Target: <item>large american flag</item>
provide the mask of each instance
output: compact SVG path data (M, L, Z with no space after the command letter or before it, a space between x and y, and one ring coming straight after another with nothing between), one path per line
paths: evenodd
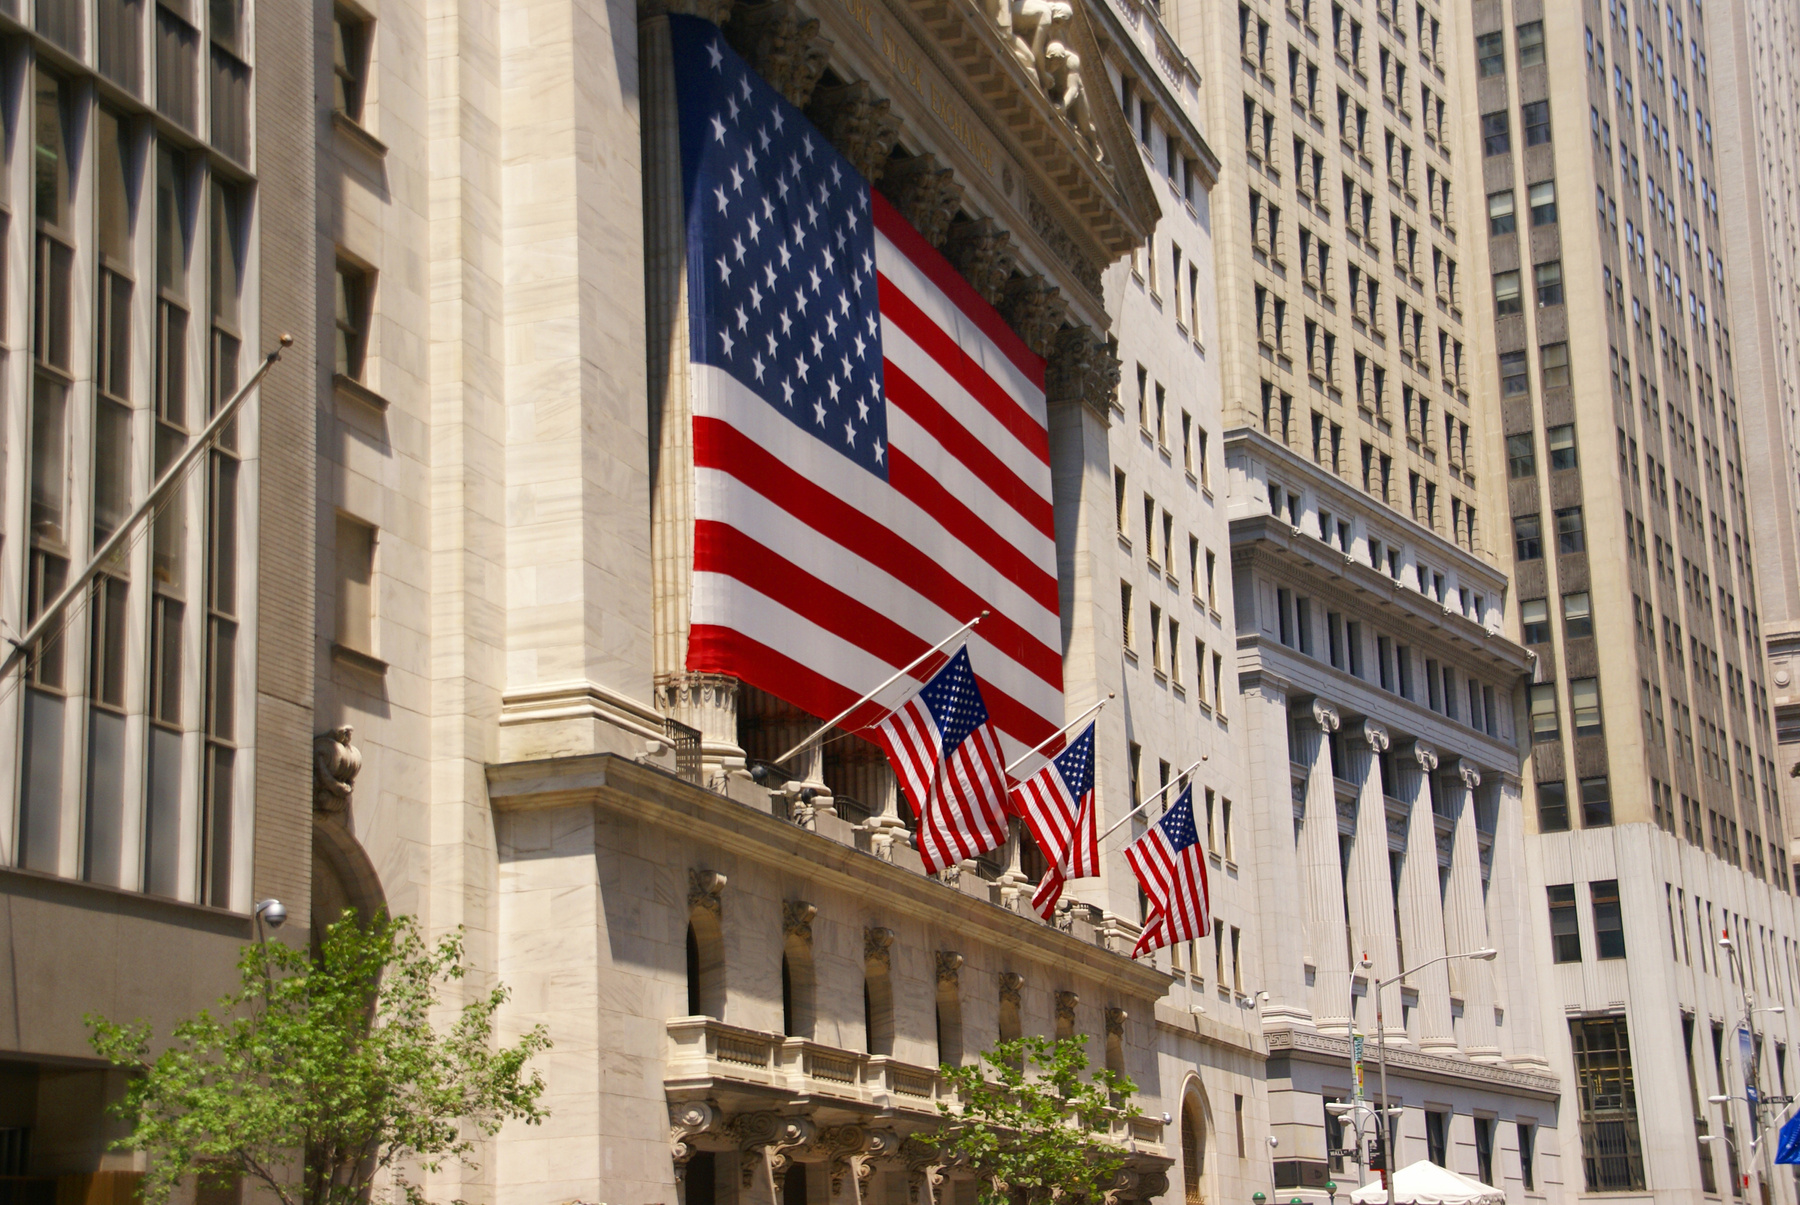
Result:
M959 649L923 687L873 729L919 813L918 850L929 874L1000 846L1009 834L1005 804L1009 783L999 743L964 647Z
M1094 795L1094 723L1090 723L1082 733L1013 791L1014 810L1021 816L1049 865L1031 901L1041 916L1048 919L1055 907L1067 879L1099 875L1096 806Z
M993 722L1015 754L1050 734L1062 722L1061 653L1043 361L797 111L731 50L715 25L674 15L669 18L677 86L685 192L695 480L695 545L688 669L731 674L820 717L835 714L981 611L991 611L968 645ZM853 729L880 714L873 708L844 725Z
M1135 957L1167 945L1206 937L1210 931L1210 898L1204 852L1198 839L1192 805L1192 786L1184 788L1175 804L1124 851L1127 860L1153 907L1131 956Z

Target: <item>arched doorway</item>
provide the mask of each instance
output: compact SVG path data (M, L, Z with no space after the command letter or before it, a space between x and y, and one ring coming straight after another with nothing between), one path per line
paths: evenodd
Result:
M327 925L336 921L349 909L365 919L385 910L386 903L379 877L362 846L342 823L333 818L315 816L313 827L311 898L310 921L315 949Z
M1205 1205L1205 1175L1211 1135L1210 1117L1202 1088L1197 1080L1190 1080L1183 1093L1180 1118L1181 1173L1184 1205Z

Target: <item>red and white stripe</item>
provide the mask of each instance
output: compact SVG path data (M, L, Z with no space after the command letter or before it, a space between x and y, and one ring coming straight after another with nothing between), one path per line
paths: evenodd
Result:
M1099 875L1096 809L1092 790L1079 800L1073 797L1055 763L1050 761L1014 790L1015 811L1023 818L1039 848L1052 866L1064 868L1069 879Z
M1154 907L1133 953L1133 957L1168 944L1198 939L1210 933L1210 897L1203 847L1197 841L1180 852L1174 850L1160 825L1153 825L1125 849L1126 859Z
M997 735L992 721L976 726L947 758L944 754L941 733L925 702L916 695L876 727L873 735L885 746L902 784L919 811L918 851L929 874L997 847L1007 839L1008 825L1005 805L1008 781Z
M983 609L992 612L969 637L971 659L1002 748L1016 755L1062 723L1062 664L1043 363L884 198L874 193L890 479L885 483L799 428L721 370L694 363L695 554L687 667L692 671L729 673L822 717L836 713Z

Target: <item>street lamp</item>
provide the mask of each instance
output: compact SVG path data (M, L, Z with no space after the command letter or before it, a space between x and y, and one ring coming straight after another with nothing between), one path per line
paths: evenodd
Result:
M1385 1029L1381 992L1387 987L1400 982L1410 975L1441 962L1465 959L1490 962L1497 958L1498 950L1490 947L1468 952L1440 955L1374 984L1383 1120L1382 1134L1384 1155L1383 1181L1386 1187L1387 1205L1396 1205L1392 1165L1394 1160L1387 1081L1387 1064L1385 1050Z

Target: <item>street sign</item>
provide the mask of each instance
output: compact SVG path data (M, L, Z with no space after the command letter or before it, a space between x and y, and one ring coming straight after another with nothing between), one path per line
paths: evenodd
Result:
M1363 1065L1364 1049L1364 1038L1360 1035L1353 1035L1351 1039L1353 1071L1353 1098L1360 1101L1364 1095Z
M1341 1148L1328 1148L1328 1157L1333 1158L1345 1158L1354 1159L1358 1158L1359 1154L1358 1150L1353 1147L1345 1147Z
M1738 1038L1740 1061L1745 1083L1745 1097L1754 1117L1758 1102L1754 1049L1752 1036L1748 1027L1740 1027L1737 1034Z

